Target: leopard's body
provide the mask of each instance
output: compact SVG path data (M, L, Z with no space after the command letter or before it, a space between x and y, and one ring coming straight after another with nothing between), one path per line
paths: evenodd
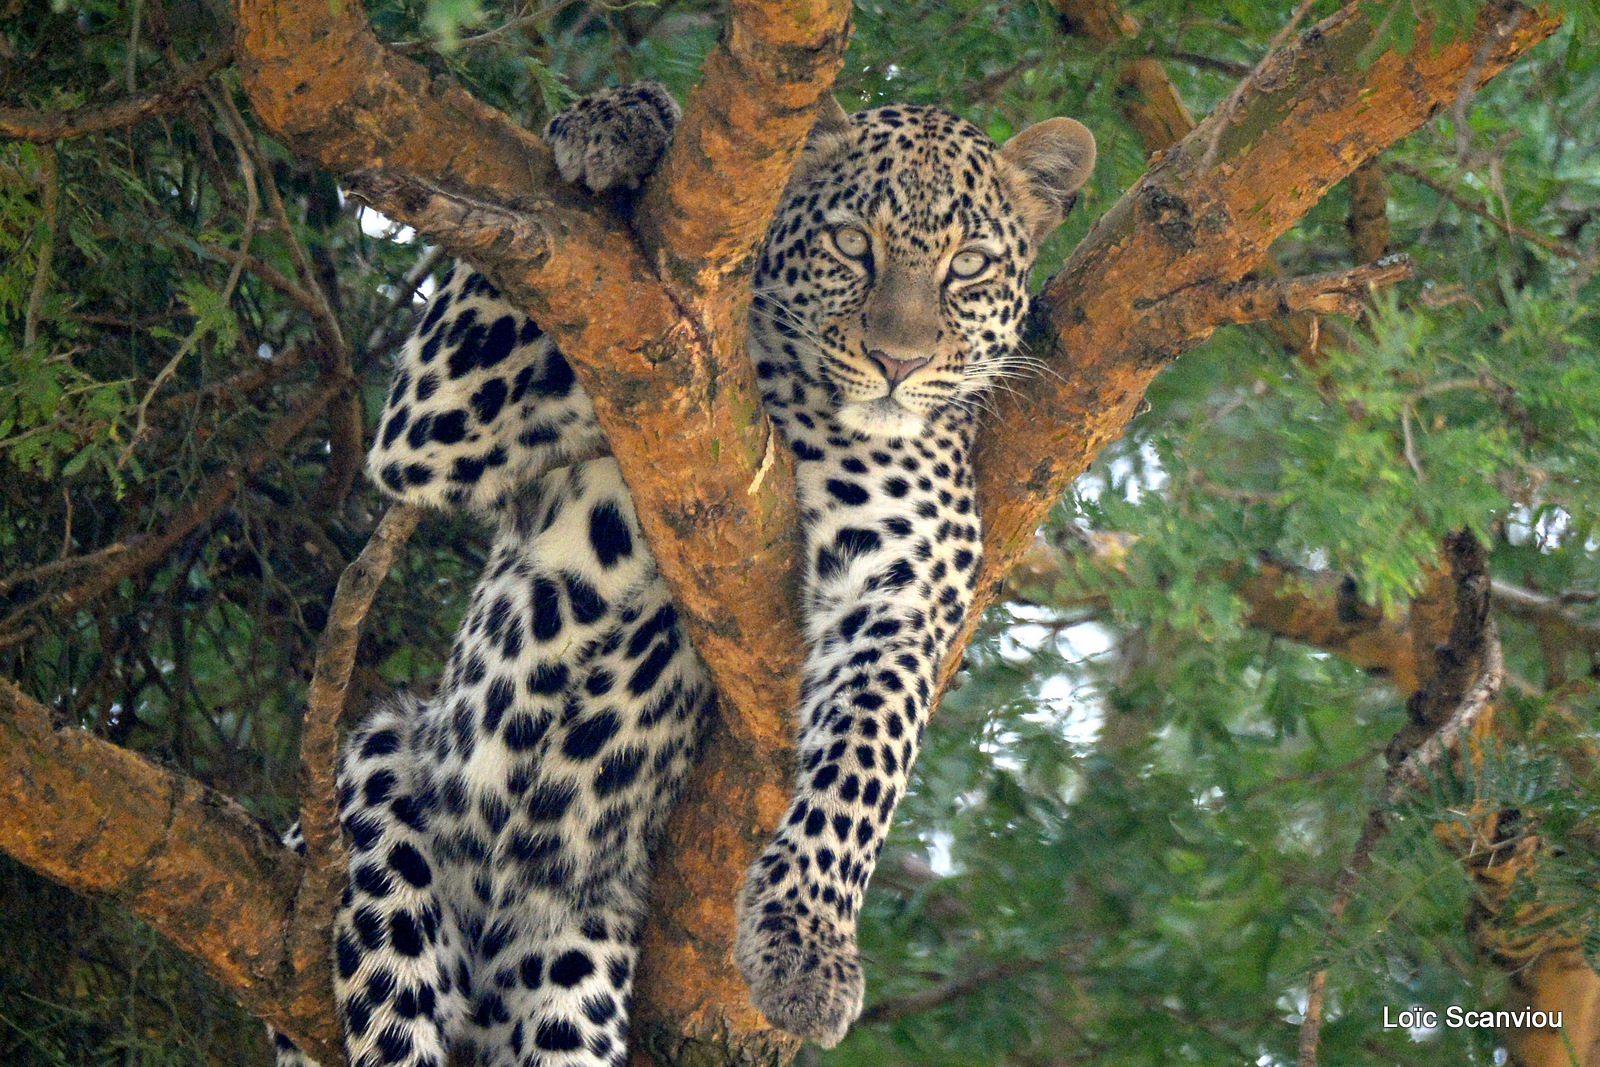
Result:
M368 469L396 498L475 512L493 529L493 547L435 698L383 708L350 738L341 767L341 814L351 846L352 896L336 921L335 982L352 1065L445 1065L449 1046L474 1046L482 1063L510 1067L593 1067L621 1062L651 845L714 715L713 687L674 611L588 400L553 343L479 276L459 268L436 296L401 358ZM795 799L741 892L737 958L757 1004L774 1024L831 1045L861 1010L862 980L855 948L856 915L927 721L939 666L970 606L982 551L971 461L975 406L986 384L1011 366L1028 301L1026 280L1036 247L1092 164L1092 140L1075 124L998 149L976 128L936 108L890 107L820 123L773 222L754 277L749 348L770 418L794 453L805 554L802 613L806 640ZM631 154L622 164L603 148L616 128L593 103L548 128L565 176L597 191L636 180L660 152L622 137ZM604 96L647 110L662 144L676 112L656 89Z

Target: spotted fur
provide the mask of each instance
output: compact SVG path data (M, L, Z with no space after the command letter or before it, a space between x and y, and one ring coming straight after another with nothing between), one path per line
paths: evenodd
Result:
M714 714L712 686L675 613L588 400L553 343L480 276L460 268L441 288L402 354L368 468L395 498L474 512L493 529L493 547L434 700L403 699L379 711L348 740L340 770L340 813L351 848L351 894L336 923L335 984L351 1064L444 1067L449 1048L475 1048L479 1063L520 1067L595 1067L621 1063L651 846ZM970 607L982 550L970 450L982 390L1014 367L1034 251L1092 165L1092 139L1070 119L1043 123L999 149L974 126L936 108L901 106L820 119L769 232L755 276L749 347L769 415L794 453L805 556L802 614L806 639L795 799L740 893L737 960L757 1005L775 1025L831 1046L860 1012L862 984L855 919L928 717L938 667ZM597 189L635 184L661 148L638 152L616 130L668 126L677 113L649 89L584 105L548 128L558 159L589 159L566 177ZM589 151L619 140L627 152Z

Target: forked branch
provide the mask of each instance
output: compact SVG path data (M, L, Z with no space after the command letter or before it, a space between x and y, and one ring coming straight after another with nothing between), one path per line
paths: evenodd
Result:
M1358 315L1374 289L1412 278L1415 266L1407 255L1397 254L1353 269L1292 278L1252 279L1220 285L1203 285L1185 289L1149 306L1151 312L1163 317L1173 337L1203 339L1221 325L1251 323L1298 313Z

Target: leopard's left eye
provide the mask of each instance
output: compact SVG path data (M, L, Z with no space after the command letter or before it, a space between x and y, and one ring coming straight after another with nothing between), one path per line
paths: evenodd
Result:
M957 254L950 262L949 273L952 277L960 279L967 279L975 277L984 271L990 263L990 257L984 253L976 251L967 251Z
M852 226L842 226L833 231L833 240L840 253L851 259L864 259L870 251L870 240L864 231Z

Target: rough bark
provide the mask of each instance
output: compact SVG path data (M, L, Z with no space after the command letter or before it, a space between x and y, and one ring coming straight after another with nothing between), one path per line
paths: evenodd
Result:
M1389 255L1392 250L1391 233L1387 216L1388 193L1386 177L1380 165L1370 160L1351 174L1347 184L1350 203L1348 221L1352 250L1358 261L1371 261Z
M301 864L236 803L78 728L54 729L48 710L0 678L0 849L33 869L76 891L107 894L153 925L233 991L244 1006L306 1039L337 1040L328 1003L309 1005L303 1016L290 1015L277 1000L284 971L285 938Z
M313 0L237 0L241 73L260 117L296 150L349 177L393 217L415 224L484 267L558 338L591 394L632 489L652 547L722 691L725 725L677 821L659 881L642 989L640 1042L674 1063L782 1060L793 1046L761 1027L729 962L734 886L786 799L782 768L799 645L785 581L775 596L773 574L793 575L792 503L784 451L775 447L744 363L733 346L744 261L805 131L795 111L826 89L843 35L843 6L734 5L724 47L732 58L708 64L702 104L690 103L690 135L648 201L683 213L640 226L660 244L647 255L617 221L554 181L548 151L508 120L378 45L356 7ZM1415 128L1454 97L1469 70L1487 78L1555 29L1553 17L1532 16L1473 61L1494 20L1464 42L1356 64L1373 29L1353 4L1284 50L1253 81L1218 137L1209 121L1172 150L1103 218L1046 292L1053 334L1036 346L1057 372L1028 384L985 430L978 454L989 551L980 592L986 603L1059 492L1126 424L1154 373L1216 325L1182 320L1181 309L1246 277L1276 238L1357 164ZM239 929L225 939L214 926L228 918L135 894L131 906L201 958L268 1018L302 1041L327 1035L331 1018L298 1016L266 982L270 970L233 964L237 953L278 960L249 925L284 916L282 868L263 860L260 908L231 909ZM41 793L14 787L4 847L44 870L64 869L60 859L15 836L92 842ZM702 247L688 236L710 205L672 190L725 187L724 171L768 190L729 209L744 227L731 242ZM8 720L7 761L39 753L61 789L94 790L94 769L111 756L81 757L26 744ZM747 93L715 85L796 53L808 61ZM198 823L184 848L229 855L238 842ZM214 856L185 857L231 886ZM148 812L169 782L158 778L137 810ZM717 130L741 130L740 144L717 144ZM121 884L114 872L83 888ZM1216 165L1198 165L1214 140ZM126 828L136 843L149 826Z
M848 4L735 3L667 159L647 192L639 229L645 251L613 220L555 181L548 151L505 119L379 46L358 13L295 0L239 0L241 67L259 115L300 150L336 170L357 173L351 186L392 216L413 223L480 265L553 334L577 369L630 483L643 525L697 647L718 682L723 723L703 761L722 777L696 779L657 861L656 901L639 978L638 1032L694 1046L752 1041L786 1059L793 1041L763 1026L731 961L734 887L787 801L787 714L796 698L799 637L793 618L770 599L729 593L771 586L769 574L794 574L791 462L767 424L743 346L747 265L800 149L817 99L829 89L846 43Z

